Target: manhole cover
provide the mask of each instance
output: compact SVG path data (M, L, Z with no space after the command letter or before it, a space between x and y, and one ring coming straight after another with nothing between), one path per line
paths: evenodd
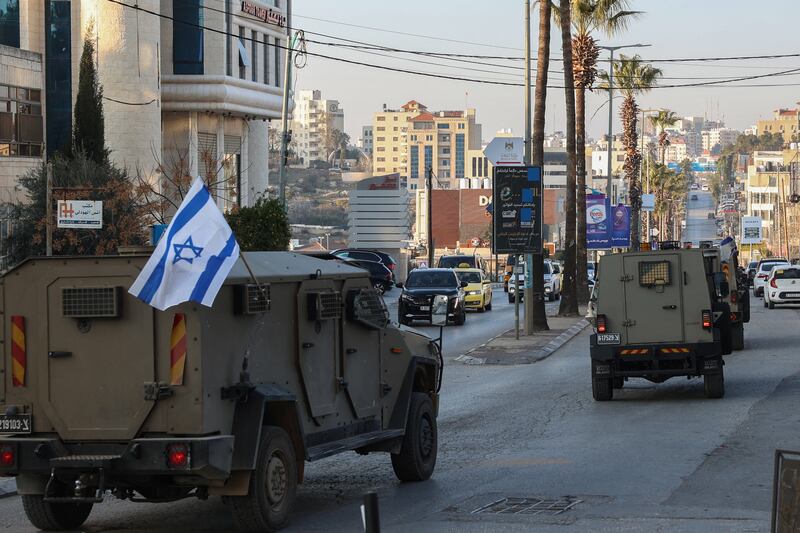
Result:
M514 498L513 497L500 499L472 511L471 514L478 514L482 513L499 514L542 515L558 515L569 510L582 501L582 500L570 497L562 497L553 499L543 498Z

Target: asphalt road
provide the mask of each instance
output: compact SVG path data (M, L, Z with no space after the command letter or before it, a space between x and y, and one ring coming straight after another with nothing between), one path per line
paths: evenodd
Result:
M713 197L710 192L698 191L689 191L689 196L687 202L687 223L686 227L683 231L682 241L691 241L694 246L698 246L700 240L718 240L715 219L708 219L708 213L715 213L715 207ZM697 197L697 200L692 200L693 195Z
M431 481L404 485L395 480L387 455L344 454L308 465L289 532L360 532L359 507L363 493L374 489L380 496L383 532L598 531L664 531L741 532L768 531L774 448L800 449L800 418L796 407L800 397L800 360L796 353L796 329L800 309L763 309L755 299L751 323L746 326L746 350L726 357L726 398L719 400L704 399L701 380L674 379L658 385L632 379L609 403L595 403L591 397L587 330L549 358L533 365L511 367L447 365L439 418L440 443L437 469ZM233 528L227 509L217 497L204 502L188 500L167 504L137 504L112 500L95 507L85 531L165 532L170 531L228 531ZM559 516L485 514L472 512L505 497L548 498L579 502ZM6 531L30 531L17 497L0 500L0 528ZM453 333L451 349L486 317L503 317L501 306L485 315L470 315L466 327L446 329Z

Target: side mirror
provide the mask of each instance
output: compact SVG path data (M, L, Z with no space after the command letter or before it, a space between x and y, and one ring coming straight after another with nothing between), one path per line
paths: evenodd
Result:
M448 310L448 297L444 295L436 295L432 301L431 310L431 326L444 326L447 324Z
M404 288L404 283L402 282L398 282L394 285L396 285L396 287L401 289Z
M491 280L487 279L484 279L483 282L484 285L490 285L492 283Z
M463 281L460 282L460 287L463 288L467 287L469 282Z

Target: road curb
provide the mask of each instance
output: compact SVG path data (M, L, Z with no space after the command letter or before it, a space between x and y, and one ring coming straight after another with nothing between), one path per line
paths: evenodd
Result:
M16 495L17 491L16 478L0 478L0 498L4 498Z
M543 347L537 351L539 356L531 363L540 361L548 357L576 336L588 326L589 322L585 319L581 319ZM486 365L486 358L475 357L468 355L486 346L496 339L512 330L507 330L500 334L491 338L484 343L474 347L462 354L452 359L466 365Z

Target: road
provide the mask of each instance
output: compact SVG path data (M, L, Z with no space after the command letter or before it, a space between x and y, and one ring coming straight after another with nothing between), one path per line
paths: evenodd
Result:
M754 532L768 530L774 448L800 449L800 428L796 406L800 398L800 359L796 354L797 340L786 333L795 331L800 309L766 309L754 304L751 323L746 327L746 350L726 357L726 398L719 400L704 399L701 380L674 379L658 385L633 380L608 403L595 403L591 397L587 330L546 360L531 365L472 367L448 361L441 400L439 459L434 477L426 483L402 484L395 479L387 456L346 454L308 465L289 532L360 532L359 507L363 493L374 489L380 496L383 532L620 531ZM189 500L166 504L135 504L111 499L95 508L85 531L165 532L170 531L228 531L233 528L227 509L217 497L204 502ZM475 510L505 497L565 498L578 504L559 516L473 514ZM30 531L17 497L0 500L0 527L9 532ZM500 304L491 314L470 315L465 328L447 328L451 356L465 334L487 317L511 316Z
M711 193L706 191L689 191L687 203L687 212L686 227L683 231L682 241L691 241L694 246L698 246L701 240L718 240L715 219L709 219L707 214L716 212L713 197ZM695 195L698 200L691 200Z

